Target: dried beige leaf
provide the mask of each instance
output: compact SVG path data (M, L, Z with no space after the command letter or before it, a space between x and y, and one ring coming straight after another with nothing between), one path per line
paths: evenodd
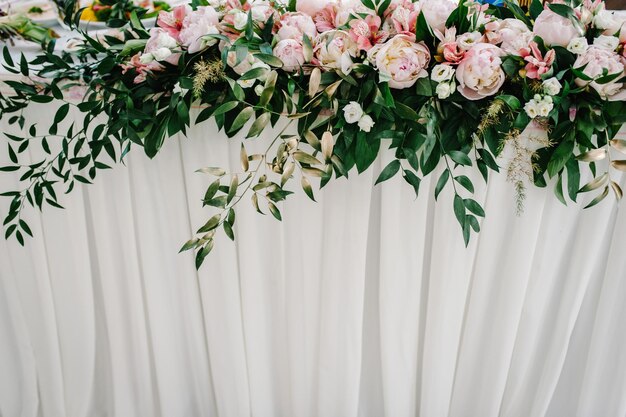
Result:
M610 141L610 145L615 149L622 153L626 154L626 140L613 139Z
M285 185L285 184L291 177L295 169L295 165L291 160L284 165L283 172L281 179L281 187Z
M249 162L247 153L244 145L243 143L241 144L240 157L241 165L244 172L247 172L249 168Z
M626 160L615 160L611 162L611 164L614 168L624 172L626 172Z
M317 67L312 70L312 71L309 78L309 86L308 93L310 97L314 97L317 92L319 88L321 80L321 70Z
M323 157L326 161L330 160L333 152L334 144L334 139L332 134L329 130L323 133L321 141L321 149Z
M608 173L604 173L604 174L594 179L588 183L579 190L579 192L586 192L594 190L602 186L607 181L608 177Z
M615 181L611 181L610 183L613 190L615 194L617 200L621 200L622 196L623 198L623 193L621 188Z
M316 135L311 131L309 130L304 133L304 138L308 144L312 147L317 150L321 150L321 145L319 140Z
M607 150L604 148L601 148L597 149L593 149L586 152L577 156L576 159L581 161L588 162L599 161L603 159L607 156Z

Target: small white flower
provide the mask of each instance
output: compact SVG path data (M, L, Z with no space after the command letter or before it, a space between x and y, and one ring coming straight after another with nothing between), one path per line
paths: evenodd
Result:
M246 13L238 11L235 14L233 25L237 30L241 31L245 29L248 22L248 16Z
M580 54L584 53L587 49L588 45L586 38L582 37L578 37L571 40L568 45L567 48L568 51L575 54Z
M539 102L536 107L539 116L543 117L547 117L552 109L553 109L553 103L544 100L544 101Z
M537 104L534 100L530 100L524 107L524 109L527 115L532 119L538 116L538 113Z
M439 99L445 99L452 95L456 89L456 86L454 82L449 83L447 82L442 82L444 83L439 83L436 88L436 92L438 96Z
M255 93L260 97L264 90L265 89L263 85L259 84L254 88Z
M543 91L550 96L558 95L563 87L556 77L553 77L546 80L542 82Z
M469 32L461 35L457 37L456 41L459 47L464 50L469 50L473 46L481 41L483 36L480 32Z
M455 70L451 65L443 64L437 64L433 69L431 74L431 78L433 81L441 83L442 81L446 81L450 80L454 76Z
M251 79L241 80L241 79L236 82L243 88L248 88L253 86L256 80L257 79Z
M361 106L358 102L352 101L347 105L343 109L345 121L350 124L357 123L363 116L363 110Z
M542 101L542 96L539 94L535 94L533 98L533 99L535 102L539 102Z
M364 115L358 120L358 125L361 131L368 132L370 132L375 123L372 118L368 115Z
M619 40L617 37L613 36L600 35L599 37L594 40L593 45L598 47L604 49L611 51L615 51L619 45Z

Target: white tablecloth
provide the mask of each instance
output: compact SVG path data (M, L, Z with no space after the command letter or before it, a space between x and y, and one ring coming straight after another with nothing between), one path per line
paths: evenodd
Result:
M0 415L7 417L154 417L245 416L266 417L529 417L624 417L626 413L626 214L611 196L592 210L581 210L591 195L567 207L558 202L551 190L529 188L524 215L515 216L514 191L503 175L492 175L489 187L477 186L476 199L483 203L488 216L466 249L452 211L451 190L444 191L436 205L432 196L437 175L425 179L418 199L400 177L375 188L372 183L390 156L386 154L365 174L333 182L311 203L301 190L282 206L284 222L258 215L247 202L239 207L235 243L222 236L200 272L195 271L192 253L177 254L179 247L210 214L199 202L210 179L193 171L204 166L238 167L239 141L226 139L210 122L191 129L189 137L172 137L156 160L150 161L137 148L126 165L99 175L94 186L81 186L61 201L68 209L27 213L36 237L23 247L0 239ZM42 105L28 112L46 126L54 112ZM18 175L1 173L0 190L15 189ZM9 200L2 199L0 209L5 213ZM8 162L3 151L0 164Z

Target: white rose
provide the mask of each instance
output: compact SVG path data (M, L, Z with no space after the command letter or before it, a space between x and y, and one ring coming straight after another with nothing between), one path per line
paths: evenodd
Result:
M439 99L445 99L452 95L456 89L456 84L453 82L449 83L447 82L437 84L436 91Z
M479 32L468 32L470 33L465 33L457 37L456 41L459 47L464 50L469 50L473 46L478 43L482 41L483 35Z
M442 81L446 81L450 80L454 76L455 70L451 65L443 64L437 64L433 69L431 74L431 78L433 81L441 83Z
M243 12L239 11L235 13L235 14L233 22L233 26L238 30L240 31L244 30L247 25L248 21L248 15Z
M527 115L532 119L538 116L538 113L537 104L534 100L530 100L524 107L524 109Z
M572 53L580 55L586 51L588 46L588 43L585 37L577 37L573 39L572 39L567 46L567 50Z
M370 132L375 123L372 118L368 115L364 115L358 120L358 125L361 131L368 132Z
M241 80L241 79L236 82L243 88L248 88L253 86L256 81L256 79L251 79Z
M146 65L154 61L155 59L152 53L145 53L141 55L139 59L140 63Z
M314 56L323 70L339 70L346 75L351 72L353 64L352 58L358 56L358 47L355 41L349 36L347 32L331 30L323 33L316 38L314 44Z
M617 37L613 36L600 35L599 37L594 40L593 45L598 47L604 49L611 51L615 51L619 45L619 40Z
M554 77L551 78L546 80L542 82L543 91L547 94L551 96L557 95L560 93L562 86L558 79Z
M363 116L363 110L361 106L358 102L352 101L347 105L343 109L345 121L350 124L357 123Z
M171 54L172 56L172 52L169 48L165 47L162 47L155 50L151 53L154 59L158 61L162 61L167 59Z
M593 24L596 28L601 29L607 29L615 27L617 25L617 21L614 17L613 12L606 10L600 10L593 19Z

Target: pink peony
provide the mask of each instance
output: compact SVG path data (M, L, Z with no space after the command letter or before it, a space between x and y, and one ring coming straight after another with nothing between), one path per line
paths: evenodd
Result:
M313 17L319 12L327 6L328 0L297 0L296 5L296 10L309 16Z
M322 70L331 70L340 71L346 75L351 71L353 63L352 59L357 55L359 49L357 45L347 32L341 31L328 31L316 37L314 48L314 64L320 66Z
M389 41L383 44L379 44L372 48L368 53L368 57L376 66L381 76L382 81L388 81L389 87L397 89L407 88L413 86L417 80L428 76L426 69L430 61L430 54L428 49L423 42L415 43L412 36L400 34L395 36Z
M277 34L279 40L288 39L293 39L302 40L304 33L312 40L317 34L316 26L311 16L303 13L295 12L297 13L285 13L282 17L279 23L280 27Z
M373 15L369 15L362 19L354 19L350 21L350 26L351 28L349 32L351 38L356 42L359 47L359 49L367 51L377 44L383 43L388 37L388 33L384 31L380 31L381 20L379 16Z
M302 42L294 39L283 39L277 43L273 50L273 55L279 58L283 63L283 70L290 72L299 72L305 61Z
M620 73L624 76L624 64L619 55L612 51L601 48L595 46L591 46L582 54L576 60L573 67L581 70L584 74L593 79L603 76L604 72L608 74L613 74ZM618 82L620 77L608 83L600 84L594 81L583 80L579 78L575 80L576 84L581 87L589 85L604 99L612 100L622 100L626 99L626 92L623 88L625 84Z
M446 22L451 13L458 7L458 3L452 0L421 0L421 10L427 23L433 30L437 30L444 33Z
M582 35L574 26L570 20L555 13L548 8L542 11L535 21L533 31L537 36L541 37L546 44L550 46L556 45L566 47L572 39L573 39Z
M474 46L466 52L465 56L458 66L456 72L456 77L459 83L459 92L466 98L470 100L478 100L496 94L505 81L505 74L501 67L501 59L500 57L503 53L501 49L494 45L486 43L481 43Z
M549 73L555 58L555 52L553 48L549 50L544 57L539 50L536 42L531 41L528 47L521 50L520 55L527 63L525 67L527 77L531 79L540 79L542 75Z
M177 65L180 58L180 53L175 53L172 51L178 47L176 39L169 34L165 29L159 28L152 28L150 32L150 38L147 42L144 51L144 59L147 59L147 55L151 55L154 60L167 62L173 65Z
M183 26L183 22L187 14L191 13L192 11L191 7L187 5L181 5L174 8L171 12L161 11L158 16L157 22L157 26L163 29L171 36L178 41L180 32Z
M187 48L190 53L198 52L208 47L216 44L218 40L214 38L204 38L205 35L212 34L219 34L218 26L219 22L219 15L214 8L207 6L200 6L197 10L192 12L186 16L183 22L183 27L179 35L180 43Z

